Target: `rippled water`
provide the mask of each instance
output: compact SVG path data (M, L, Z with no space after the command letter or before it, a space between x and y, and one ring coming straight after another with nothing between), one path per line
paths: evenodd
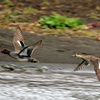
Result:
M40 64L42 63L36 64L32 64L24 63L26 64L18 63L14 63L22 67L27 66L25 71L13 71L13 72L2 70L0 74L0 100L40 100L100 100L100 83L97 79L93 70L92 66L88 67L90 68L84 68L86 69L77 72L73 72L73 70L76 66L77 65L67 64ZM44 72L40 72L36 70L39 69L44 66L48 67L48 70Z

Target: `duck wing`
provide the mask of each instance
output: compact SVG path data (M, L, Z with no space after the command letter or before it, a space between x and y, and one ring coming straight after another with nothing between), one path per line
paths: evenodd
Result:
M18 55L21 57L31 57L31 55L35 49L39 48L38 47L42 42L42 40L40 40L37 42L32 46L27 46L22 49L19 53Z
M94 64L94 70L99 81L100 81L100 61L98 61L97 58Z
M86 67L90 65L90 62L89 62L85 60L84 60L73 70L76 71L77 71Z
M20 27L17 27L17 29L15 33L14 32L13 43L15 50L15 52L19 52L21 50L25 47L24 40L22 33L22 29L21 31Z

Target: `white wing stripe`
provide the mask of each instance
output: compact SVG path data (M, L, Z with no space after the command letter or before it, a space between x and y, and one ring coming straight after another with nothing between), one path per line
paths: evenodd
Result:
M100 61L99 63L98 61L99 65L98 63L99 66L98 66L100 70Z
M20 41L17 41L17 42L21 47Z

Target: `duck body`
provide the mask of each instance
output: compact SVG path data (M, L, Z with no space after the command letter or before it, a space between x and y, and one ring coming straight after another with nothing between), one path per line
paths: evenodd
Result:
M94 66L94 70L99 81L100 81L100 58L95 56L82 53L77 53L73 56L78 57L82 59L82 62L73 70L75 71L79 70L90 65L91 61Z
M1 53L6 54L13 58L18 60L19 61L33 62L34 63L39 62L39 61L31 56L34 50L38 48L38 47L42 42L42 40L40 40L32 45L26 46L25 45L24 40L21 29L18 27L17 28L17 29L15 33L14 32L13 43L15 50L16 51L12 52L7 49L3 49L2 48Z

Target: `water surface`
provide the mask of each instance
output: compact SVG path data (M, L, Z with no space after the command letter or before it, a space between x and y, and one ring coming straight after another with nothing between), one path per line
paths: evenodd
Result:
M0 100L40 100L100 100L100 83L97 79L94 72L93 67L93 66L88 67L83 70L75 72L73 72L73 69L78 65L72 64L52 64L38 63L40 64L20 63L14 62L14 64L15 64L22 67L26 67L24 71L17 70L15 71L7 71L3 69L1 69L0 76ZM40 69L44 67L46 67L49 69L43 72L37 71L37 69ZM5 62L1 62L1 64L5 64L6 63ZM12 64L11 63L11 62L7 63L6 64Z

